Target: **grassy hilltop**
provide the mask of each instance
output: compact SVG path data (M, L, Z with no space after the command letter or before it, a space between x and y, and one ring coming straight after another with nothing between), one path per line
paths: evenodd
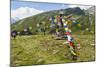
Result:
M77 51L78 56L79 56L77 60L75 61L70 58L70 55L69 50L66 45L62 44L66 41L64 40L55 40L55 38L51 37L53 36L49 34L41 35L24 35L20 36L18 35L14 40L11 36L11 63L12 67L16 67L28 65L32 65L45 64L64 63L78 62L91 61L95 61L95 15L93 14L90 16L92 17L91 21L88 20L89 15L86 15L84 11L79 8L70 8L68 9L64 9L65 14L73 14L74 17L82 17L77 21L79 21L81 25L82 23L82 27L78 28L80 27L75 26L71 28L72 30L72 34L77 42L81 45L81 49ZM32 27L32 30L30 30L34 33L36 29L36 24L42 22L46 22L49 26L48 16L57 15L58 15L59 10L55 10L53 11L45 12L37 15L25 18L16 22L11 25L11 30L14 30L21 31L26 27ZM88 31L87 28L89 28L90 26L91 31ZM89 25L90 22L93 24ZM91 33L92 30L92 35Z
M91 45L96 43L94 41L94 36L92 35L73 35L78 38L75 39L79 42L78 43L82 44L81 45L81 49L77 51L79 52L78 53L79 57L78 60L74 61L69 57L66 57L70 54L68 50L69 50L66 45L65 45L62 43L66 41L64 40L55 40L54 37L53 39L51 35L34 35L30 36L22 36L20 37L19 35L16 39L12 39L11 42L11 59L12 57L11 61L12 65L18 66L29 65L47 64L58 63L62 63L77 62L92 61L96 60L95 59L95 47Z

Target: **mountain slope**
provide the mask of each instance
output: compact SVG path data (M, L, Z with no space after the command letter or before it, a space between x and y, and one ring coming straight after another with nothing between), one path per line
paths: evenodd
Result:
M11 25L11 30L16 30L21 31L25 28L28 27L32 27L32 31L33 33L36 29L36 25L37 23L46 22L48 24L49 24L48 17L51 16L59 15L59 11L61 10L53 10L55 11L51 11L42 13L32 16L28 17L29 18L25 18L21 20L20 20L17 22ZM87 18L89 17L85 16L85 15L84 11L79 8L80 7L74 7L76 8L71 8L63 9L65 15L72 14L73 14L73 16L77 17L82 16L80 20L78 21L81 23L83 23L84 22L85 26L83 27L87 27L88 23L88 19ZM75 29L73 28L79 29L77 27L72 28ZM86 18L83 18L84 17ZM84 20L85 20L86 21L84 21Z
M95 13L95 6L93 6L91 7L86 10L85 9L85 13L88 13L94 15Z

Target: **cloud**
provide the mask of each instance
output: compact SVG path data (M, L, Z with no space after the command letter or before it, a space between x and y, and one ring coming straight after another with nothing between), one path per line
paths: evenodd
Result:
M11 10L11 17L13 18L17 18L21 19L31 16L44 12L45 11L34 9L36 8L24 7L20 7L20 8L13 10Z

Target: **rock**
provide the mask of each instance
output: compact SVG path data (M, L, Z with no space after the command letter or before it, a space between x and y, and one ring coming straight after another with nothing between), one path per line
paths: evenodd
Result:
M95 46L95 44L90 44L91 46Z
M81 34L84 34L84 31L82 31Z
M80 44L77 44L77 48L78 50L81 49Z
M19 60L18 62L18 60L13 63L18 64L22 62L22 61Z
M88 42L88 40L85 41Z
M56 54L60 51L58 50L53 50L53 53L51 54Z
M91 40L94 42L95 42L95 40Z
M16 45L12 46L12 48L17 48L19 46L14 46Z
M72 57L68 54L63 55L64 58L70 58Z
M86 31L90 30L88 29L90 28L86 28Z
M38 59L37 62L38 63L43 63L44 61L44 59L40 58L42 59Z
M95 32L91 31L92 34Z
M43 51L47 51L47 49L40 49Z
M55 40L61 40L63 38L59 37L55 37Z
M67 40L66 42L62 43L64 44L68 44Z

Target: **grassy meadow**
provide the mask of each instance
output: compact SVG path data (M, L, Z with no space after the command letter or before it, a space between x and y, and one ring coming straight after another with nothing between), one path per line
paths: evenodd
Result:
M94 61L95 59L95 45L94 47L95 41L95 36L93 35L72 35L74 36L76 41L81 45L81 49L77 51L78 56L79 56L77 60L75 61L71 59L69 55L70 55L69 50L66 45L62 44L66 41L64 40L56 40L50 35L33 35L27 36L28 35L24 36L17 36L17 38L15 39L11 38L11 63L12 67L16 67L28 65L28 66L33 65L48 64L64 63L79 62L90 61Z

